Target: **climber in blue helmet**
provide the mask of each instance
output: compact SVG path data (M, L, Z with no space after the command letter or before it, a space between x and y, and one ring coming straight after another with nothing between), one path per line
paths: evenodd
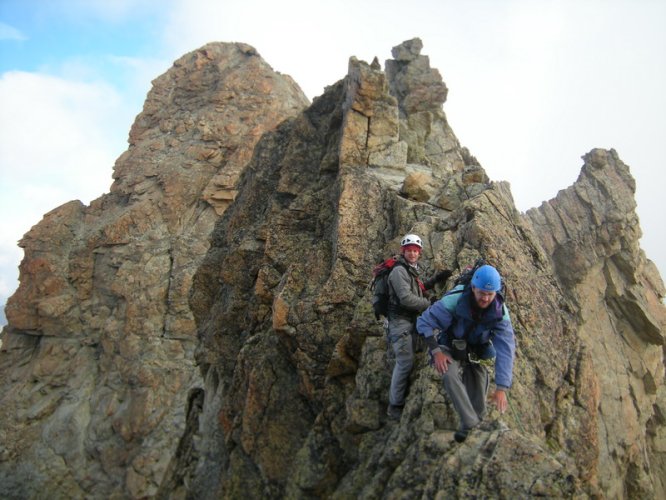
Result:
M475 271L468 286L459 285L428 308L417 320L417 332L425 338L435 369L442 377L443 385L460 419L460 425L453 438L460 443L466 439L470 431L481 423L486 413L486 401L489 383L488 372L485 365L494 361L496 389L490 398L502 414L507 409L508 403L506 393L511 386L515 349L514 333L508 311L501 293L502 281L498 271L490 265L483 265Z

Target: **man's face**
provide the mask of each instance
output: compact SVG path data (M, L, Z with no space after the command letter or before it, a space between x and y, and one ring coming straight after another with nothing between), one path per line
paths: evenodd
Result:
M496 296L496 292L491 292L482 290L475 287L472 287L473 294L475 298L477 305L482 309L487 308L492 302Z
M421 250L418 246L414 245L409 245L404 248L403 253L405 260L410 264L414 264L418 261L420 256Z

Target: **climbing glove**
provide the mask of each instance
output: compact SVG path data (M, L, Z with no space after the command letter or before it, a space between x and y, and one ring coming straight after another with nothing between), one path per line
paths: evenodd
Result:
M438 283L444 282L445 281L453 274L452 271L448 270L444 270L437 272L434 277L434 281Z

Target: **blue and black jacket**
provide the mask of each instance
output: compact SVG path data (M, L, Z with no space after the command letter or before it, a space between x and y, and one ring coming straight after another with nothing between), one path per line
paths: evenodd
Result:
M498 388L509 389L512 383L512 373L515 354L515 337L508 310L502 296L498 293L493 301L486 309L480 310L475 321L472 308L474 298L471 288L463 289L461 285L446 294L421 314L416 325L418 333L424 337L431 353L441 345L450 347L453 339L464 339L472 348L492 341L496 351L495 370L495 381Z

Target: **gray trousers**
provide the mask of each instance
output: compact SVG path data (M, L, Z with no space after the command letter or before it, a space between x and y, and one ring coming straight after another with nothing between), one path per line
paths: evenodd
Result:
M450 399L460 419L460 430L468 430L479 424L486 414L486 401L489 384L488 372L484 366L466 361L461 362L454 360L449 365L448 370L442 377L444 388ZM447 348L440 346L442 350L451 355Z
M414 355L412 334L415 334L415 326L413 322L406 319L398 318L390 320L389 325L388 335L395 357L395 363L392 374L389 396L389 403L394 406L404 406L406 393L409 381L409 377L414 363Z

